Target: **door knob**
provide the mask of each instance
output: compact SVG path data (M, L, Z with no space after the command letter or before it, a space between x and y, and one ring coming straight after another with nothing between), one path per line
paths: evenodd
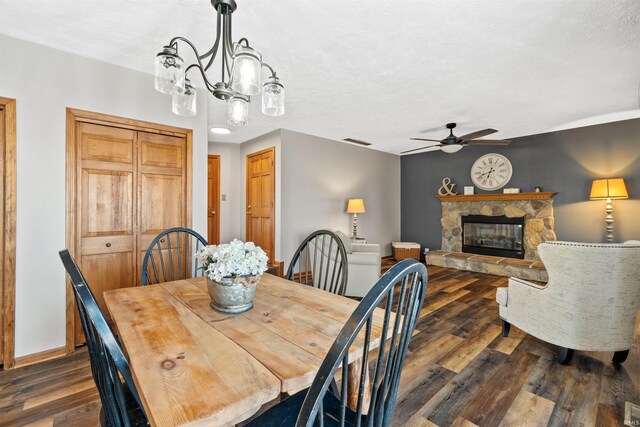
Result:
M209 212L213 215L214 215L217 213L214 211Z

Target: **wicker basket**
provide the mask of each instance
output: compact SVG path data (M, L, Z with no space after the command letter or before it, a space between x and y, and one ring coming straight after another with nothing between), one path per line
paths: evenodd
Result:
M417 260L419 260L420 254L420 244L413 242L392 242L392 248L393 258L397 261L399 261L410 258Z

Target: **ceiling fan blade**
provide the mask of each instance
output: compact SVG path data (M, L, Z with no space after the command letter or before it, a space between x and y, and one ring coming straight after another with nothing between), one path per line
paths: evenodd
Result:
M433 132L442 131L442 126L438 126L432 128L420 130L419 133L429 133Z
M439 140L430 139L424 138L420 138L414 137L415 138L409 138L412 140L429 141L432 142L442 142Z
M404 154L421 150L434 147L441 147L441 144L437 144L435 145L427 146L419 148L408 150L401 152L401 154Z
M477 131L464 135L458 137L458 139L469 140L479 138L498 132L497 130L488 128L490 129L486 129Z
M466 141L466 144L471 145L508 145L512 142L509 140L498 140L482 139L478 139L480 140L476 140Z

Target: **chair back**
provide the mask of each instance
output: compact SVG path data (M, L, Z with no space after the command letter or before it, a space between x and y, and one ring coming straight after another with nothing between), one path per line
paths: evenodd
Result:
M365 373L368 372L369 358L374 311L378 307L384 308L384 321L379 337L391 337L387 340L380 338L380 345L373 362L375 366L371 379L371 397L366 418L366 426L385 426L389 424L395 407L397 394L402 368L409 343L424 301L427 284L427 271L425 265L411 259L407 259L398 263L385 273L362 300L337 337L322 364L306 396L296 423L298 427L314 425L317 420L322 426L323 400L339 367L342 366L341 378L339 426L344 426L347 421L347 384L349 376L349 352L354 340L364 344L360 367L358 400L355 414L356 420L362 420L364 387L368 386Z
M307 236L297 249L287 270L286 279L312 286L336 294L345 295L348 272L347 256L344 245L336 234L327 230L318 230Z
M77 265L67 250L63 250L58 253L70 278L88 348L93 377L101 399L104 414L109 425L130 427L128 415L126 399L127 391L131 393L140 409L144 413L140 399L132 377L128 362L103 313ZM124 381L124 386L120 379L120 375Z
M174 227L166 230L156 236L149 246L143 259L141 281L142 285L154 284L200 276L204 275L204 270L199 261L194 255L200 249L209 243L199 234L191 229L180 227Z
M571 336L577 348L592 348L625 349L633 343L634 333L640 300L640 245L629 242L622 244L599 244L553 241L540 244L538 250L549 276L549 280L545 292L549 292L554 302L552 307L544 308L548 310L554 309L562 320L555 325L549 325L549 329L558 329L556 335Z

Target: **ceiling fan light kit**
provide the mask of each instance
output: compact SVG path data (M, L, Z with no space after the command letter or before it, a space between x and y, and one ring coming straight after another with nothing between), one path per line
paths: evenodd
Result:
M443 145L441 148L442 151L448 154L452 154L457 152L461 150L463 146L460 144L453 144L449 145Z
M477 131L458 137L453 134L453 130L456 126L456 123L447 123L446 128L450 130L450 134L445 138L441 140L437 140L425 138L409 138L412 140L438 142L438 144L431 145L404 151L401 154L424 150L424 149L438 147L442 151L448 154L451 154L460 151L465 145L507 145L512 142L509 140L497 140L477 139L497 132L497 130L488 128L483 130Z
M280 116L284 114L284 87L272 67L262 61L262 55L250 46L247 38L242 38L237 42L232 42L232 14L237 8L236 0L210 0L217 13L216 38L212 47L201 56L194 44L184 37L175 37L156 55L154 71L154 88L164 94L172 95L172 112L182 116L194 116L196 112L196 90L187 77L187 73L193 69L197 70L203 79L206 89L216 98L227 102L228 123L234 126L245 126L248 122L250 97L262 94L262 113L269 116ZM219 53L221 58L221 80L215 83L210 82L207 73ZM194 52L195 62L185 67L185 62L178 50L178 42L184 43ZM262 68L268 68L270 76L262 82Z

